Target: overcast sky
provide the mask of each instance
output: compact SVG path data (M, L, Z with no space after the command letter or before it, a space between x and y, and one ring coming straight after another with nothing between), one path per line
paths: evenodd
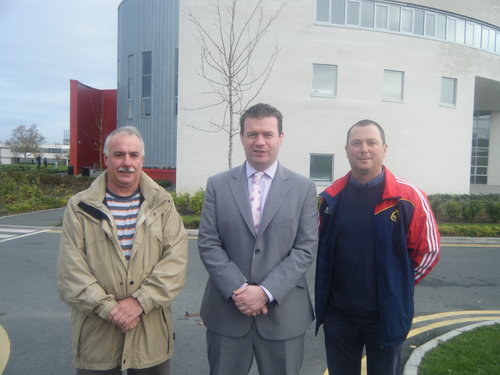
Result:
M117 11L120 0L0 0L0 143L11 137L12 129L21 124L28 126L36 124L39 131L49 143L62 143L65 130L69 130L69 79L75 79L84 84L100 89L116 89L117 79Z

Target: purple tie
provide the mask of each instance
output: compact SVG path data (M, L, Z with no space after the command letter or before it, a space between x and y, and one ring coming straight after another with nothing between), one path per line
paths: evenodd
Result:
M264 174L264 172L256 172L253 176L250 195L250 201L255 230L257 233L258 231L261 218L262 191L261 190L260 181Z

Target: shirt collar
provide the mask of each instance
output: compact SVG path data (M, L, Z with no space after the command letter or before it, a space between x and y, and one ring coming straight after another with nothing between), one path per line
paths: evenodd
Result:
M278 164L278 163L277 159L273 164L263 171L271 180L273 179L276 173ZM256 169L252 167L248 161L245 162L246 168L246 174L247 178L249 178L253 176L257 171Z
M350 183L357 187L372 187L380 184L384 182L385 174L384 168L383 170L382 168L382 172L376 177L365 184L361 184L360 182L356 180L352 174L350 176Z

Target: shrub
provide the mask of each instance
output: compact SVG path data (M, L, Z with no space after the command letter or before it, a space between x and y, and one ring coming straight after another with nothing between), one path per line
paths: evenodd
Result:
M195 193L191 196L189 193L185 193L179 194L175 192L170 192L176 206L177 210L180 214L184 216L193 215L200 215L203 202L203 197L204 193L202 188Z
M190 208L193 212L196 215L200 216L203 204L204 195L204 191L201 189L192 195L190 202Z
M478 218L481 212L482 208L482 206L481 201L474 199L468 199L463 202L461 206L462 216L464 220L464 221L472 223Z
M174 203L178 212L182 215L188 215L190 212L190 206L189 208L190 201L190 197L188 193L178 194L175 192L171 192L171 195L174 201Z
M485 212L487 213L488 217L491 222L496 223L500 221L500 201L489 201L485 206Z
M199 225L200 219L200 217L198 216L191 215L189 216L183 216L182 218L185 228L190 229L197 229Z
M460 205L457 201L453 199L448 202L446 206L446 211L449 221L457 221L457 219L461 217L461 210Z

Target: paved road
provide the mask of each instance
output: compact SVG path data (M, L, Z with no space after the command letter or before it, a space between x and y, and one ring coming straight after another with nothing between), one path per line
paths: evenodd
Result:
M0 244L0 328L0 367L2 375L2 357L10 347L10 354L3 375L56 374L72 374L70 351L69 309L59 301L55 284L57 251L60 234L58 228L42 229L60 223L61 211L54 210L36 214L31 222L28 215L0 219ZM413 346L418 346L435 336L474 320L485 319L500 315L500 277L497 270L500 259L500 249L497 245L479 246L453 246L443 246L442 259L434 271L416 290L416 314L420 320L415 322L411 338L405 343L404 358L408 358ZM195 240L191 238L189 250L190 257L186 287L174 303L174 321L176 336L175 354L172 363L172 373L182 375L207 374L205 350L205 329L198 315L200 301L207 275L198 257ZM306 375L323 375L325 365L321 332L316 338L311 327L307 334L305 361L302 373ZM2 335L3 329L10 339L6 342ZM313 270L307 275L312 286ZM251 374L258 374L254 368Z

